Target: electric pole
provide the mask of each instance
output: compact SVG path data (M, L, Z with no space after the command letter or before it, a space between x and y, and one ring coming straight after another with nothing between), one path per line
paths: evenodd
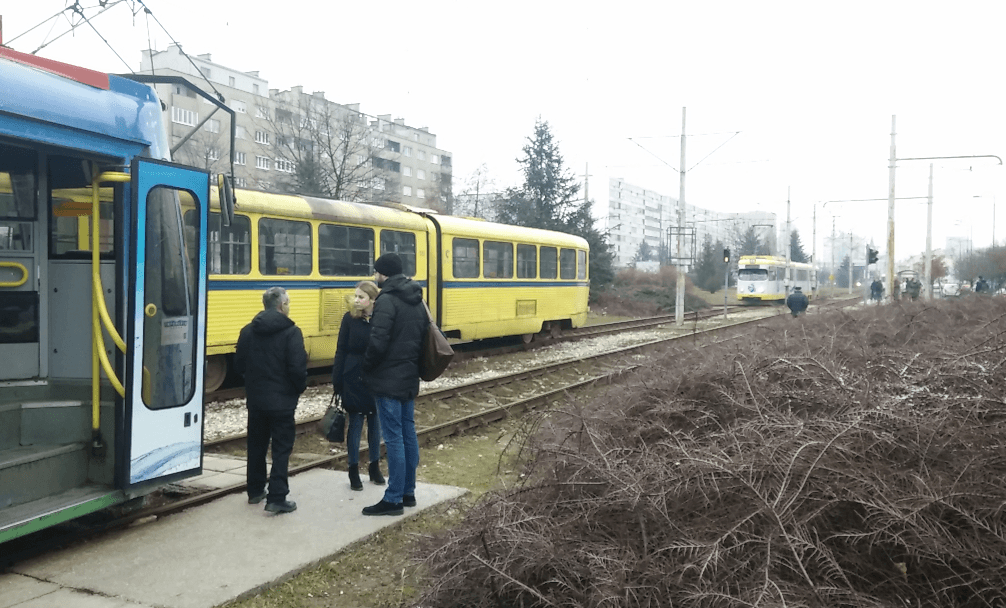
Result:
M677 247L677 274L675 308L675 322L677 327L682 327L684 322L685 268L683 256L683 242L685 223L685 179L686 113L686 108L682 107L682 120L679 174L678 232Z

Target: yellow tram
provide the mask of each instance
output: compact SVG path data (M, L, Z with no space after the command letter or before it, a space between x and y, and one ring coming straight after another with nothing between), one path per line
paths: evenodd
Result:
M391 251L402 256L405 273L421 284L439 325L449 337L468 340L521 334L528 341L540 333L554 335L564 328L582 326L586 321L589 285L588 246L584 239L566 234L443 215L427 210L398 205L392 207L242 190L237 192L234 219L230 226L223 226L215 208L209 218L209 279L206 390L215 390L226 380L240 328L261 311L261 293L270 286L279 285L291 292L291 317L304 333L310 368L332 364L340 323L357 282L372 278L374 258Z
M783 303L787 295L787 282L786 278L787 262L785 257L748 255L740 257L738 261L737 297L740 302L746 304L754 304L770 302ZM812 297L817 284L815 268L810 264L789 261L788 265L789 273L789 288L800 287L808 298Z

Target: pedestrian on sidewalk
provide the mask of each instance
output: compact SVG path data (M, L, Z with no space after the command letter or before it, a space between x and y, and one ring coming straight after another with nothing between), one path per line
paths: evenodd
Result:
M404 506L415 506L416 471L419 461L419 450L414 418L415 399L419 391L419 362L422 344L429 324L421 286L404 275L401 257L394 253L387 253L375 260L375 280L382 289L374 304L369 342L363 364L364 381L374 395L385 444L388 464L388 485L381 502L363 509L363 515L402 515Z
M356 285L352 307L344 316L341 322L332 372L332 384L334 393L341 396L342 407L348 413L347 448L348 474L352 490L363 491L363 486L359 473L359 449L363 425L366 419L367 427L369 466L369 477L374 484L382 485L386 482L380 470L381 442L380 425L373 395L363 381L362 376L363 357L369 343L371 318L375 301L381 291L373 281L361 281Z
M239 334L234 360L236 371L244 376L248 414L247 443L247 487L249 504L257 504L266 499L266 512L285 513L296 510L296 503L289 500L288 465L295 439L295 412L299 398L306 388L307 368L307 355L301 330L290 317L290 297L283 287L270 287L262 296L264 308ZM266 455L271 443L272 464L266 492Z

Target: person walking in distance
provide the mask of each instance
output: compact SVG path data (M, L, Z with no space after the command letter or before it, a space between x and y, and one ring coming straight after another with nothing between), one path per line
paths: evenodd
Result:
M373 281L361 281L356 286L352 309L344 315L341 322L332 372L332 382L334 393L341 396L342 405L348 415L347 446L347 461L351 490L363 491L359 473L359 449L362 429L366 418L367 428L370 481L383 486L385 480L380 470L379 461L381 454L381 435L374 397L362 380L362 368L363 358L369 342L370 332L370 320L379 289Z
M806 295L802 292L802 288L800 286L796 286L793 291L786 299L786 305L790 310L793 317L797 317L807 309L809 301Z
M271 287L263 293L264 310L240 331L234 359L236 371L244 376L248 414L247 445L247 487L249 504L257 504L266 499L265 510L274 513L286 513L296 510L296 503L288 500L288 464L296 436L294 415L300 395L306 389L307 357L302 332L290 317L290 298L283 287ZM266 455L271 443L272 464L266 492Z
M401 257L394 253L385 253L374 262L375 280L382 289L374 304L369 341L363 360L363 377L365 383L374 395L384 439L388 464L388 485L381 502L363 509L363 515L402 515L404 506L415 506L416 469L419 463L419 449L414 420L415 399L419 391L419 358L429 320L422 302L422 287L404 275Z

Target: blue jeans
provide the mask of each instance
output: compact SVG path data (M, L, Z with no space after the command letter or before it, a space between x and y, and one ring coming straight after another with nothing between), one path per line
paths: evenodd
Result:
M357 413L348 413L347 445L347 464L356 466L359 462L359 450L364 419L367 418L368 453L370 462L377 462L380 458L380 450L381 438L380 425L377 413L368 415Z
M403 495L415 496L416 472L419 462L419 449L414 420L415 400L403 401L378 395L375 399L383 434L388 464L388 484L384 497L384 501L397 504L402 502Z

